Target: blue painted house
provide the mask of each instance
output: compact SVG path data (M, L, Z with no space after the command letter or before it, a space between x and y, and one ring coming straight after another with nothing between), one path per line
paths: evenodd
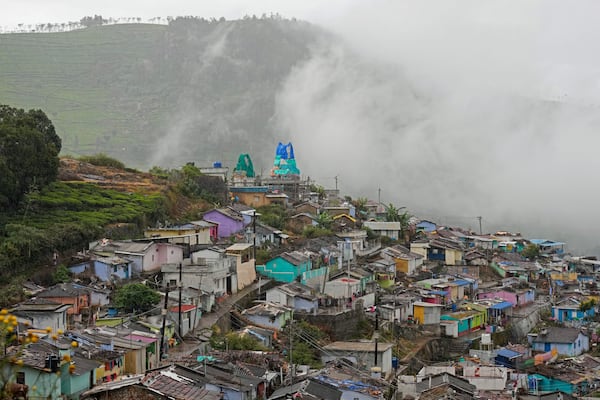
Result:
M422 231L428 233L435 231L437 229L437 225L431 221L423 220L416 225L416 230L418 231Z
M102 257L69 267L70 272L74 274L79 274L87 271L97 277L104 282L108 282L114 277L119 279L126 280L130 278L132 274L132 261L122 257L113 256L111 257Z
M281 282L289 283L294 281L305 272L312 269L312 263L310 258L299 252L296 251L292 252L286 252L270 260L263 266L256 266L257 272L267 277L275 280Z
M538 246L542 254L563 254L564 252L566 243L543 239L530 239L531 243Z
M595 308L594 306L584 311L580 309L582 303L578 300L573 298L569 298L564 300L556 305L552 307L552 317L558 321L562 322L569 321L577 320L581 320L587 317L589 318L595 316Z
M544 328L539 334L529 334L528 337L531 343L532 350L539 352L547 352L556 349L559 355L574 357L581 354L589 350L589 337L585 335L577 328L557 327Z

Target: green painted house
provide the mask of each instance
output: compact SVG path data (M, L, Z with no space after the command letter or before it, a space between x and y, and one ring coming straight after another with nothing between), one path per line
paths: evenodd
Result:
M265 266L256 266L257 272L262 275L280 282L290 283L296 281L303 273L312 269L312 263L310 258L299 252L295 251L293 252L286 252L266 262Z

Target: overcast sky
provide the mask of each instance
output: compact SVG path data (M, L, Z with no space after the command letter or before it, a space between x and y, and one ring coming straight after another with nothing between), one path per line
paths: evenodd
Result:
M20 23L28 24L78 21L84 16L99 14L105 17L140 17L146 19L157 17L191 15L209 18L214 17L218 18L222 16L228 19L234 19L253 14L260 16L261 14L278 13L285 17L302 19L318 22L323 22L330 18L334 18L345 12L346 8L357 2L356 0L222 0L171 0L167 1L145 0L3 0L0 15L0 26L15 26Z

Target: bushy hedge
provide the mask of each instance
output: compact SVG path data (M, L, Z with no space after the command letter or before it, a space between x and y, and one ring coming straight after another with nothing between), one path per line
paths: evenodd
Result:
M89 163L93 165L100 166L111 167L119 169L124 170L126 169L125 165L120 161L107 155L103 153L98 153L98 154L83 156L79 157L79 161L85 162Z

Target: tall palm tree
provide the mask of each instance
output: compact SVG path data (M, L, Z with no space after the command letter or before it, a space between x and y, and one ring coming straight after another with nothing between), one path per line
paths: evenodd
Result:
M386 215L385 218L387 222L399 222L400 220L400 209L402 208L396 208L392 203L388 203L390 204L386 206L384 205L386 211Z

